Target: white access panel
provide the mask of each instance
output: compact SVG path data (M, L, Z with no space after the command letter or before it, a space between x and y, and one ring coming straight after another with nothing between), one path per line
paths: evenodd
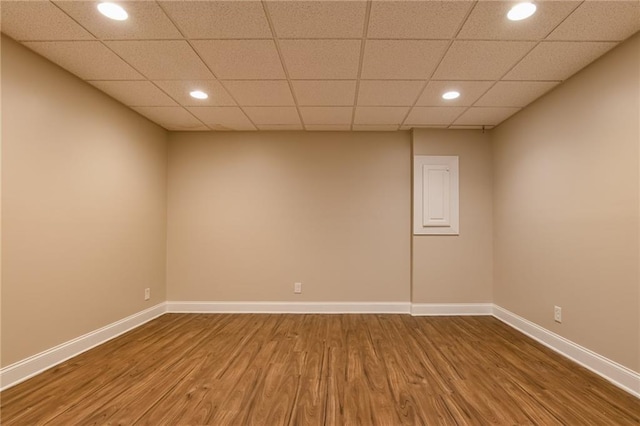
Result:
M451 222L450 219L451 212L450 203L450 170L448 165L424 165L422 172L423 184L422 199L423 203L422 216L422 227L449 227Z
M458 156L414 156L414 235L459 235L458 166Z

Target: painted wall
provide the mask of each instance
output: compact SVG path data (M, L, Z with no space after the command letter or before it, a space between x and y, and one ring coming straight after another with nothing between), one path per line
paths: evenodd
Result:
M160 128L50 62L3 36L2 47L2 366L7 365L114 322L165 300L166 210L166 132ZM147 303L143 300L145 286L151 288L152 298Z
M489 134L476 130L452 130L414 129L413 134L413 155L453 155L459 157L459 179L460 235L413 235L412 278L412 302L417 303L480 303L492 301L493 264L492 247L492 150Z
M1 337L2 327L2 248L1 237L3 233L2 226L2 156L2 102L0 101L0 368L2 365L2 341ZM0 44L0 100L2 99L2 87L1 74L2 64L1 43ZM0 3L0 14L1 12L1 5Z
M639 209L640 34L632 38L493 131L495 175L494 197L495 303L546 328L636 371L640 371L640 341ZM563 322L559 324L553 321L554 304L562 307Z
M249 132L244 133L174 133L170 134L168 205L168 299L174 301L410 301L410 133ZM293 282L303 282L303 294L293 295Z

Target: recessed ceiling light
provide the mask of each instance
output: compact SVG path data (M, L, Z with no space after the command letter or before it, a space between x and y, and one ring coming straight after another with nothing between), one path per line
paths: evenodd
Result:
M522 2L524 3L519 3L514 6L510 10L507 15L508 19L514 21L518 21L523 20L530 17L535 13L537 8L535 4L528 2Z
M108 2L101 2L97 7L100 13L109 18L115 20L122 21L128 19L128 14L125 9L118 5L114 3Z
M194 98L203 100L208 98L208 94L204 92L199 90L195 90L190 92L190 96Z
M442 96L443 99L448 100L452 100L458 98L460 95L460 93L456 91L451 91L444 93Z

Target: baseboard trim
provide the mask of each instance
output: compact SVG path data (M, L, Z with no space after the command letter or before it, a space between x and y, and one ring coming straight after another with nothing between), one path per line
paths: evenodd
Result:
M406 314L410 312L410 303L406 302L203 302L181 301L168 301L167 306L167 312L176 313L282 313L303 314L307 313L320 314L376 313L387 314Z
M640 373L634 371L575 343L544 328L497 305L493 305L493 316L510 326L560 354L599 375L630 394L640 398Z
M166 312L166 303L164 302L74 339L0 369L0 391L5 390L59 364L71 358L110 340L162 315Z
M416 316L471 316L492 315L492 303L458 303L456 304L411 304L411 315Z
M244 302L168 301L167 306L167 312L178 313L308 313L327 314L372 313L404 314L438 316L487 315L492 315L492 303L425 304L412 304L408 302Z

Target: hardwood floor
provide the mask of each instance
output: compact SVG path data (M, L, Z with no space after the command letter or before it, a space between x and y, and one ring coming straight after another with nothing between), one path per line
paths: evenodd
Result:
M1 393L2 425L87 425L91 424L208 425L399 425L500 424L638 425L640 421L640 401L491 317L413 317L404 315L245 315L167 314L141 327Z

